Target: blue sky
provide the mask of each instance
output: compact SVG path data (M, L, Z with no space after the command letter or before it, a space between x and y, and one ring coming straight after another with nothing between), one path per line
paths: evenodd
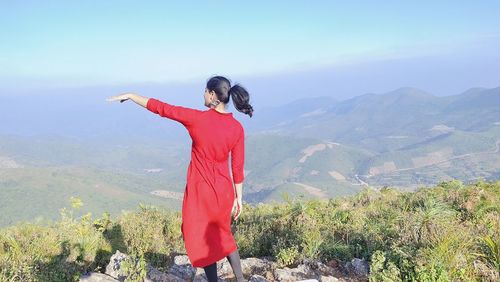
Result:
M213 74L226 74L232 76L258 76L329 67L368 63L373 61L444 55L456 52L461 57L468 54L482 56L487 62L489 55L498 58L500 31L500 1L253 1L14 1L0 1L0 81L13 85L28 84L88 85L157 82L186 82L204 79Z

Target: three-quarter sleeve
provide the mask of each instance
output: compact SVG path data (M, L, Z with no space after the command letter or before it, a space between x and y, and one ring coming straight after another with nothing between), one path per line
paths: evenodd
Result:
M233 148L231 150L231 166L234 184L242 183L244 179L244 162L245 156L244 131L245 130L241 129L239 137Z
M201 112L201 111L196 109L180 106L170 104L159 100L154 98L149 98L147 102L146 108L150 111L163 117L171 119L179 122L186 126L189 126L194 123L194 122Z

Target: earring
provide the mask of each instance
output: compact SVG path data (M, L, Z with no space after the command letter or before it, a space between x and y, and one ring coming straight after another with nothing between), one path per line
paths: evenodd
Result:
M210 104L214 106L214 107L218 105L220 102L219 100L214 100L216 101L211 101Z

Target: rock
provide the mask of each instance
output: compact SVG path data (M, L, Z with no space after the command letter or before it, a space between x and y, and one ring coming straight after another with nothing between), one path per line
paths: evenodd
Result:
M208 280L205 273L203 268L197 268L197 271L193 280L191 281L196 282L207 282ZM226 282L226 280L220 277L220 275L218 272L218 282Z
M222 278L226 279L234 277L234 273L230 264L226 257L217 262L217 272ZM240 262L241 264L241 259Z
M268 280L263 276L256 274L255 274L250 277L249 282L267 282L270 280Z
M169 273L162 272L153 267L148 264L147 267L147 277L144 282L182 282L187 280L173 274Z
M91 272L91 273L84 275L81 276L79 281L82 282L119 282L119 280L115 279L112 277L103 273Z
M267 259L255 258L248 258L240 260L243 274L248 277L252 276L254 274L262 275L262 276L266 277L266 273L270 271L272 275L272 271L274 267L275 268L276 263L268 260Z
M353 258L351 262L346 263L345 267L349 270L348 271L358 276L368 276L369 272L369 264L366 260L357 258Z
M337 269L316 260L305 260L295 268L277 268L277 263L267 258L251 258L241 259L241 263L243 275L251 281L256 282L279 281L323 282L337 282L340 280L335 277ZM183 281L198 282L203 282L208 281L203 267L193 267L186 255L178 255L174 257L174 263L169 267L167 272L162 272L146 263L146 269L147 277L143 280L146 282L164 282L168 281L179 282ZM109 263L106 268L106 274L96 273L92 273L81 277L80 281L101 282L114 282L118 281L122 282L127 278L121 267L121 263L129 256L117 250L112 256ZM225 257L217 262L217 267L218 281L222 282L229 281L235 281L233 270L227 258ZM352 273L358 276L367 276L369 271L369 264L364 260L355 258L344 266Z
M325 264L320 261L312 260L305 259L302 264L300 264L295 268L290 268L286 267L282 269L274 269L274 280L279 281L299 281L306 282L304 281L332 282L336 282L340 280L334 276L339 274L337 274L335 269Z
M334 268L339 267L339 263L338 260L334 259L332 259L325 264L328 266Z
M127 258L127 255L122 253L118 250L116 250L115 254L113 254L108 265L107 265L105 273L106 274L118 280L123 281L124 281L126 277L120 270L120 266L121 262Z
M324 282L338 282L339 280L339 279L333 276L327 276L321 275L319 281Z
M191 264L187 255L178 255L174 257L174 263L180 265L182 265Z
M173 268L170 269L174 271L169 273L162 272L151 266L150 264L146 263L146 274L145 282L162 282L167 281L180 282L192 279L194 272L191 274L189 274L191 270L189 269L190 265L185 267L174 264ZM118 281L123 281L126 279L126 275L122 272L121 265L122 261L126 259L129 255L123 254L118 249L111 258L109 263L106 268L106 274ZM181 258L176 261L179 262L183 262L183 258Z
M334 276L335 274L335 269L319 261L314 260L310 260L306 259L303 263L309 266L309 268L315 272L316 272L317 275L330 276Z
M290 268L286 267L282 269L275 269L274 272L274 276L277 282L278 281L296 281L305 280L313 278L317 278L318 275L307 265L305 264L301 264L294 268Z
M274 281L274 276L272 272L273 268L273 262L266 259L254 258L248 258L246 259L241 259L240 261L244 277L250 277L254 275L258 275L253 279L260 279L259 276L267 281ZM234 272L231 265L226 257L217 262L217 272L221 280L221 281L228 280L235 280ZM195 275L195 279L206 279L205 273L203 268L198 268Z
M174 257L174 264L169 268L168 273L172 274L185 280L190 280L194 279L195 273L196 275L197 269L196 268L192 266L187 255L179 255Z

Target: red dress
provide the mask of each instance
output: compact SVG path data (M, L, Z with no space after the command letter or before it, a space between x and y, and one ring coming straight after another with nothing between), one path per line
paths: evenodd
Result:
M222 259L237 249L237 245L231 230L231 212L235 197L235 189L232 183L242 183L244 179L244 131L240 122L233 117L232 113L221 113L212 108L205 110L201 110L169 104L150 97L147 103L147 109L161 116L180 122L187 129L192 140L191 159L187 171L187 178L182 207L182 219L181 230L187 255L193 267L204 267ZM228 158L231 152L231 169L233 181L230 176Z

